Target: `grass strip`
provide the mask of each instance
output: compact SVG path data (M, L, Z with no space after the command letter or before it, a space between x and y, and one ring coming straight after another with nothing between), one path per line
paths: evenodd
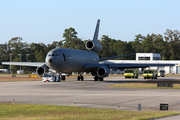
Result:
M40 119L47 120L60 120L58 119L67 120L85 120L83 119L90 120L113 120L117 119L124 120L144 120L149 119L162 117L180 114L179 112L168 112L154 111L156 112L150 111L139 111L141 112L135 111L126 111L107 109L85 108L81 107L70 107L64 106L44 105L40 105L22 104L2 103L0 103L0 119L5 120L12 120L10 119L17 120L21 119L32 120L42 120Z
M180 84L173 84L173 87L157 87L157 83L116 83L118 84L107 85L107 87L111 87L124 88L136 88L151 89L180 89Z

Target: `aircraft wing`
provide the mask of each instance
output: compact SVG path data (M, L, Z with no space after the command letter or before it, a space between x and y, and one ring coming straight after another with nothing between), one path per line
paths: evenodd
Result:
M174 64L168 64L154 63L150 64L152 63L146 63L148 64L144 63L117 63L119 64L114 63L106 64L108 63L104 64L86 64L85 67L87 69L95 69L103 66L107 66L109 68L117 68L121 69L128 68L143 68L153 66L174 66Z
M116 58L128 56L132 55L136 55L136 53L131 53L133 54L128 54L124 55L116 56L105 58L100 59L99 62L106 61L107 60L111 60Z
M18 65L27 66L38 67L46 63L36 62L1 62L2 65Z

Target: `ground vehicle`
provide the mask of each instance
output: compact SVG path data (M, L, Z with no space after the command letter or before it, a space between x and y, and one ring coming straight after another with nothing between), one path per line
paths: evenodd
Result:
M145 80L147 78L148 79L152 78L150 79L157 79L158 73L158 71L157 70L147 69L149 70L144 70L143 72L143 76Z
M125 68L124 73L125 78L138 78L139 72L139 70L137 69L126 69Z
M50 81L57 82L61 82L60 76L59 75L55 75L52 73L44 73L43 76L42 81L44 82L48 81L46 82L52 82Z
M45 81L49 82L54 80L54 75L50 73L44 73L42 79L43 82L47 82Z
M165 75L165 70L158 70L158 77L164 77Z

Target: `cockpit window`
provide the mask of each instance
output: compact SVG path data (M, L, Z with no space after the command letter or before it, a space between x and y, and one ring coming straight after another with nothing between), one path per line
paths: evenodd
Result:
M58 56L59 58L59 54L48 54L48 56Z

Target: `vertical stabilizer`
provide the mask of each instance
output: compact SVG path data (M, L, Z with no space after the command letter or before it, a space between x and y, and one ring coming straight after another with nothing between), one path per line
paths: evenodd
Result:
M100 23L100 19L97 20L97 25L96 26L94 35L93 40L93 41L97 42L98 40L98 36Z

